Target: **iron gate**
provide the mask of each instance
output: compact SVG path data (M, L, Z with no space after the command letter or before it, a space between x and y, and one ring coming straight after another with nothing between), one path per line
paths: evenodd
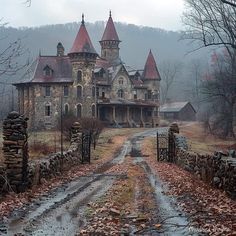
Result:
M91 151L91 133L82 133L82 137L81 140L82 138L81 147L81 161L82 165L84 163L90 163Z
M175 150L176 152L175 145L175 140L174 133L168 129L166 130L164 130L157 132L157 161L163 161L174 162L175 158Z

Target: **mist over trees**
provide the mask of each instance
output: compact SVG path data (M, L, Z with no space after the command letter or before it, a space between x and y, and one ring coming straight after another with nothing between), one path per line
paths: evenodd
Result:
M198 48L207 47L213 47L216 51L212 57L212 63L208 74L202 82L201 85L201 89L204 101L209 103L205 110L204 122L209 131L223 137L235 137L234 129L236 108L236 36L235 32L236 24L236 10L235 1L211 0L186 0L187 8L184 18L184 22L186 26L186 30L183 34L182 37L198 44Z

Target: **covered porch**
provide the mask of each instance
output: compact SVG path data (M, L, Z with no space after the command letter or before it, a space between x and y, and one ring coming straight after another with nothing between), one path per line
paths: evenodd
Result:
M106 126L119 127L153 127L158 125L157 108L157 106L155 106L148 104L119 104L110 103L104 104L105 103L100 103L97 107L97 116Z

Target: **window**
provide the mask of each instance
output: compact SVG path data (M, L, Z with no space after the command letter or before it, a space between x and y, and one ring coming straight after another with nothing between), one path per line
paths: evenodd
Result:
M96 87L96 96L99 97L99 87Z
M46 104L45 107L45 116L50 116L51 111L50 107L52 107L48 104Z
M44 70L44 75L47 76L52 76L53 70L47 65L46 65L43 70Z
M96 94L95 93L95 87L93 85L92 90L92 96L94 99Z
M82 71L80 69L77 73L77 82L81 82L82 80Z
M121 79L123 78L119 79L119 85L123 85L123 79Z
M64 106L64 114L67 115L68 115L69 111L69 106L70 105L66 104Z
M95 105L93 103L92 108L92 117L95 117Z
M105 92L102 92L102 98L105 98Z
M77 86L77 98L82 98L82 87L81 86Z
M81 104L77 104L77 118L81 118L82 111L82 107Z
M134 97L134 99L137 99L137 91L133 91Z
M69 93L69 87L68 86L64 86L64 97L68 97Z
M119 90L118 91L118 96L119 98L123 98L123 90L121 89Z
M152 99L152 91L150 90L146 91L148 92L147 95L147 99Z
M50 91L51 93L50 89L51 87L50 86L46 86L45 89L45 96L49 97L51 95Z

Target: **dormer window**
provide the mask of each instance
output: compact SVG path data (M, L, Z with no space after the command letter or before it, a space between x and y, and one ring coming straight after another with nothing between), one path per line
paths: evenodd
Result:
M52 77L53 71L48 65L46 65L43 70L44 72L44 76L50 77L51 75Z
M123 98L124 93L122 89L121 89L119 90L118 91L118 96L119 98Z

